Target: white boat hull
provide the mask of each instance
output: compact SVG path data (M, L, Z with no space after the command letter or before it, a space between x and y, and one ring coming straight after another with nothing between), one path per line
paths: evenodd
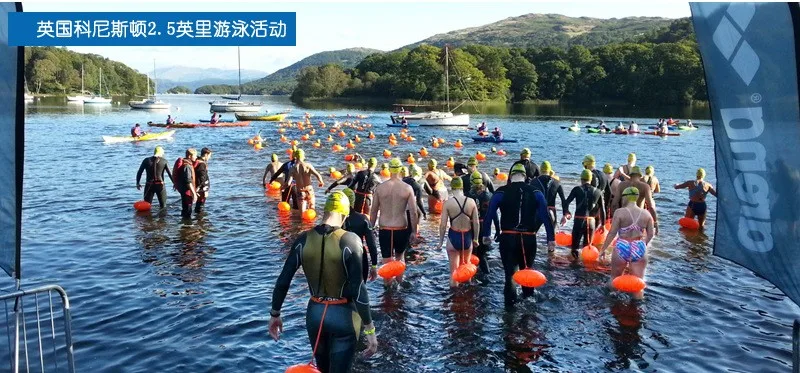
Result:
M70 102L76 102L83 103L84 100L88 99L88 97L82 96L67 96L67 101Z
M112 100L109 98L103 98L97 97L95 98L89 98L84 100L83 103L86 104L111 104Z
M401 116L391 116L392 122L395 123L401 123L404 118L410 125L427 126L468 126L470 123L470 119L469 114L459 114L455 115L451 113L439 112L434 112L430 113L426 113Z
M167 110L171 108L171 105L168 103L159 103L137 102L129 102L129 106L133 109L152 110Z

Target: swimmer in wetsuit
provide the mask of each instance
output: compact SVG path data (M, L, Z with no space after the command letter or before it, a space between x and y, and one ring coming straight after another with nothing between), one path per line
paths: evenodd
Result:
M404 167L401 172L402 180L411 187L414 193L415 200L416 200L418 224L420 218L427 220L427 216L422 199L422 188L416 179L421 176L421 170L417 166L412 166L410 177L408 168Z
M696 216L701 228L704 228L706 218L707 206L705 199L708 193L710 193L716 197L717 193L711 184L703 180L706 175L705 169L701 168L696 171L696 180L690 180L674 186L675 189L689 189L689 197L690 199L685 212L685 217L694 219Z
M521 164L512 167L509 179L511 183L497 189L490 202L487 215L482 225L480 234L484 244L490 244L491 223L500 209L500 224L501 228L499 246L505 274L504 298L507 306L513 305L517 299L517 294L513 279L514 273L521 268L532 268L534 261L537 247L536 234L541 225L545 226L549 251L555 248L555 233L547 212L547 205L544 194L530 186L526 182L526 168ZM522 287L523 298L534 295L534 288Z
M289 160L281 165L276 172L274 172L270 179L268 184L270 184L274 181L276 181L279 176L283 175L284 179L282 183L281 196L281 201L288 203L291 198L292 202L291 205L292 209L299 209L299 202L294 183L290 183L291 179L290 177L291 171L295 164L294 151L292 151Z
M369 298L366 286L361 276L363 250L360 240L356 235L341 228L342 223L349 212L349 201L344 193L336 192L328 195L321 224L301 234L291 246L291 250L273 291L268 332L277 342L283 329L280 312L295 273L302 266L311 295L306 312L306 326L309 340L313 349L317 368L322 372L347 372L351 370L362 328L367 340L366 357L376 353L378 345L369 306Z
M512 168L518 164L522 164L524 166L526 173L526 178L525 182L529 183L536 177L540 175L540 171L537 165L530 159L531 153L530 149L524 148L521 152L520 159L512 164ZM512 183L509 177L507 184ZM509 171L509 175L512 173Z
M565 197L561 183L550 175L552 168L549 161L543 161L540 167L541 175L540 175L532 180L531 185L536 189L541 191L545 196L547 202L548 212L554 227L557 221L556 197L559 196L563 206L565 199Z
M560 224L564 225L572 216L569 210L569 206L574 199L576 203L575 216L575 220L573 224L571 252L574 258L578 259L578 248L591 245L594 230L599 225L599 230L604 231L603 223L597 224L594 217L599 213L601 222L605 221L606 214L603 208L603 195L600 189L591 186L592 175L591 171L584 169L581 174L581 180L582 184L573 188L563 205L563 212L564 216Z
M639 190L634 187L629 187L620 192L625 205L616 212L612 220L612 225L601 250L600 260L605 261L607 248L618 234L617 240L612 257L611 279L607 285L613 289L611 280L623 274L627 266L630 274L644 279L648 259L646 249L654 235L654 221L650 213L646 210L638 207L636 203L639 197ZM643 296L643 292L634 293L634 298L641 299Z
M395 158L390 161L389 168L391 175L390 179L377 186L375 190L373 203L370 212L370 223L374 228L378 223L379 231L379 242L383 264L394 260L405 261L404 252L410 247L411 238L417 235L417 218L414 194L412 188L400 179L400 173L403 166L399 159ZM395 279L402 283L402 274L393 278L384 279L384 285L391 285Z
M375 188L381 183L381 181L375 171L377 164L377 159L373 157L367 163L367 169L363 170L357 172L352 182L349 186L355 192L356 196L354 211L363 214L368 214L371 208Z
M347 188L351 188L353 185L356 171L355 167L352 163L348 163L346 167L345 175L335 181L325 190L325 194L329 193L335 188L340 185L344 185Z
M363 255L363 275L364 281L374 281L377 275L377 247L372 225L370 223L367 216L362 214L354 214L352 210L355 199L355 193L349 188L345 188L342 192L347 196L350 203L350 213L343 223L343 229L356 234L366 244L368 255Z
M449 273L455 272L459 265L469 262L473 247L478 246L478 236L475 234L480 232L479 221L479 213L475 201L465 196L463 190L463 183L461 178L453 178L451 182L452 195L444 204L440 224L438 249L443 246L446 232L448 238L447 245L447 253L449 260ZM450 288L458 286L457 282L450 276ZM448 231L448 222L450 226Z
M470 175L472 179L471 187L467 192L467 196L475 201L479 214L479 221L481 228L488 212L489 206L493 193L489 192L482 182L483 176L481 173L476 171ZM473 248L475 255L479 258L478 271L477 275L479 280L485 284L488 280L489 268L487 258L487 254L492 246L479 241L478 245ZM499 224L499 219L496 214L492 222L493 222L496 234L495 238L499 238L500 227ZM477 237L481 237L481 230L479 230Z
M462 181L464 186L464 190L468 192L472 186L472 174L475 172L479 172L482 176L481 182L486 188L490 193L494 193L495 190L490 176L488 174L480 172L478 169L478 160L474 157L470 157L467 163L467 171L462 177Z
M174 186L173 178L168 166L167 161L163 158L164 152L162 146L156 146L152 157L145 158L142 162L136 176L136 186L138 190L142 189L140 182L142 173L146 171L146 181L143 199L148 203L152 203L153 196L156 195L158 199L160 208L163 209L166 205L167 199L166 194L164 174L166 172Z

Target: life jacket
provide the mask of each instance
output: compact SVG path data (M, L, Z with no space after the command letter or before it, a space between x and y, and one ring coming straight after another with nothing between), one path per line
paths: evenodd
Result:
M183 158L178 158L175 162L173 168L173 173L176 187L180 190L184 192L190 190L189 185L186 185L183 179L183 174L185 171L184 167L188 166L193 168L195 166L188 162ZM192 169L192 178L191 182L193 186L195 183L195 173Z

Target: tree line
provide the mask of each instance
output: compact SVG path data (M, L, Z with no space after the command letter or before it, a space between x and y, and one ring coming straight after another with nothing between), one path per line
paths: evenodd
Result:
M449 49L449 81L451 102L461 100L519 102L531 100L565 100L579 102L609 100L640 104L654 103L665 104L687 104L694 100L706 100L706 91L699 51L688 20L681 20L668 28L650 33L635 42L609 44L591 49L576 44L565 50L557 47L531 48L513 48L473 45ZM375 97L437 101L445 100L444 68L445 56L444 49L429 45L421 45L412 49L369 55L353 69L345 69L334 64L306 68L298 75L298 84L292 94L294 101L315 98L351 97Z
M84 87L86 91L98 93L100 78L100 69L102 69L102 78L103 94L136 95L145 95L147 91L147 76L123 64L95 54L84 54L71 51L65 48L49 47L26 47L24 57L26 82L30 91L39 94L69 94L81 91L81 68L83 64L84 78ZM154 91L154 84L151 80L150 92Z

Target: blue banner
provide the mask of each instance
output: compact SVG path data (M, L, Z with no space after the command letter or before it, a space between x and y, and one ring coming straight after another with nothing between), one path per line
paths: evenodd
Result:
M143 12L126 12L112 13L108 12L86 13L33 12L9 14L8 21L11 31L8 42L13 46L296 46L296 12L231 13L219 12L179 12L165 13Z
M22 154L24 147L24 112L23 89L21 60L23 55L22 48L9 46L9 27L6 15L13 14L17 11L15 3L0 2L0 269L12 276L19 278L18 264L19 264L22 182Z
M704 66L712 116L715 143L718 204L714 253L748 268L773 283L795 302L800 304L800 176L800 103L798 99L798 76L796 27L797 3L691 3L693 23Z

